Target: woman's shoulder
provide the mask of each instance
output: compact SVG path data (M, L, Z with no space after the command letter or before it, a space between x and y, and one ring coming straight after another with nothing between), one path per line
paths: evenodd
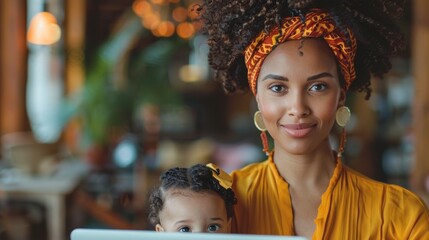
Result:
M240 189L247 191L251 188L259 185L263 183L267 179L267 175L270 171L270 162L268 159L263 161L249 164L243 167L232 172L231 174L233 181L233 187L235 190Z
M269 167L269 160L264 160L264 161L253 163L247 165L243 167L232 172L231 174L235 180L236 177L237 178L251 178L255 176L255 175L259 175L267 171Z
M358 172L347 167L344 167L347 181L351 184L361 193L367 196L366 200L371 201L378 201L383 202L382 204L387 207L388 206L394 207L398 209L408 209L406 210L414 209L417 211L425 210L428 215L426 205L422 199L416 194L410 190L404 187L398 185L386 183L375 180L363 175Z

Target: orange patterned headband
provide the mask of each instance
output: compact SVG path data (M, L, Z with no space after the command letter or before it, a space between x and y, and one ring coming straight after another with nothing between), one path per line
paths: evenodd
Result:
M351 30L347 28L347 34L337 27L335 23L328 13L318 9L312 9L306 14L304 23L302 18L298 16L285 18L284 22L281 27L281 32L278 27L268 33L262 32L246 49L244 53L245 57L245 61L248 71L248 79L251 90L256 96L256 91L257 81L262 64L267 55L273 50L275 46L288 40L296 40L306 38L315 38L322 37L327 43L337 59L346 83L345 88L347 90L356 77L354 66L354 60L356 53L356 38Z

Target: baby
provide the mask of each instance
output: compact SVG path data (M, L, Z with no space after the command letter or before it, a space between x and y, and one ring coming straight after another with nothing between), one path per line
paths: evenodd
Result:
M232 181L230 176L213 164L203 165L199 163L189 168L172 168L163 173L160 178L161 182L159 187L153 190L149 198L149 220L151 224L155 226L156 231L177 232L197 232L226 233L230 233L230 223L233 213L233 207L236 202L235 195L231 187Z

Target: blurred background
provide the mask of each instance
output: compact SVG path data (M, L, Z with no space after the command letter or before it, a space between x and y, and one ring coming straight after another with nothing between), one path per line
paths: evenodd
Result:
M253 114L258 109L251 93L226 96L214 78L207 61L208 48L205 36L199 33L201 26L196 20L195 0L0 0L0 240L42 239L55 240L68 239L73 228L153 229L146 221L147 194L157 184L160 172L174 166L188 166L198 163L214 162L229 172L250 163L265 159L258 131L253 124ZM372 98L366 102L363 94L349 95L347 104L352 112L352 121L347 127L348 136L344 161L353 168L374 179L403 186L414 191L427 201L429 190L429 121L429 1L414 0L407 3L405 14L399 23L409 41L405 52L392 60L393 68L381 82L374 78ZM332 134L332 144L337 146L338 136L335 130Z

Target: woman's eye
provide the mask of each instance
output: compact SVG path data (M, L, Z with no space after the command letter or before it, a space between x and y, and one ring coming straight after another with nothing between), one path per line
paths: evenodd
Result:
M207 230L209 231L207 232L215 232L219 231L221 227L217 224L211 224L213 225L209 225Z
M269 88L274 92L279 93L285 91L285 87L281 85L274 85Z
M327 88L326 84L319 83L321 84L315 84L310 87L310 91L322 91L326 89Z
M190 232L191 231L189 227L180 227L182 228L178 229L178 232Z

